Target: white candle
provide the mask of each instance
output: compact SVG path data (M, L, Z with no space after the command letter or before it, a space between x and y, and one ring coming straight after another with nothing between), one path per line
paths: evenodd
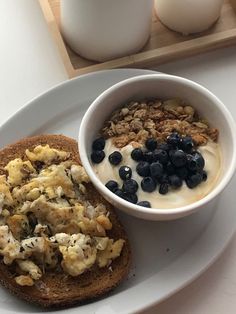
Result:
M223 0L155 0L155 7L156 13L162 23L171 29L177 31L186 35L203 31L207 29L219 18Z

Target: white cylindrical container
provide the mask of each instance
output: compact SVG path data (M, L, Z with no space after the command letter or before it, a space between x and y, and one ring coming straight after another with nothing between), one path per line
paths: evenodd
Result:
M153 0L61 0L61 29L64 39L72 49L80 55L88 59L99 61L104 61L119 57L125 56L139 51L145 44L149 38L153 6Z
M155 0L155 10L158 17L162 23L171 29L186 35L203 31L207 29L219 18L222 6L224 1L222 0Z

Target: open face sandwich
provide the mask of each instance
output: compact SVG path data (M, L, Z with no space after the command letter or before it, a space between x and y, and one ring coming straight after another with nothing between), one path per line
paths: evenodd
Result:
M87 175L81 165L76 141L61 135L41 135L22 140L1 150L0 155L0 282L13 293L21 298L45 307L60 307L69 306L101 296L116 286L128 275L131 259L131 254L127 236L111 205L104 200L91 184Z

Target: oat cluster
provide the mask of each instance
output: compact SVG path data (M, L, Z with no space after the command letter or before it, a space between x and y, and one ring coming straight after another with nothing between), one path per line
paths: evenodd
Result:
M112 138L113 144L120 149L131 142L145 143L146 139L151 137L156 139L160 142L164 142L171 133L175 131L183 136L190 135L197 146L206 145L209 139L213 141L217 141L218 135L218 129L210 127L206 120L202 119L196 110L192 106L185 103L180 99L170 99L165 101L157 100L137 102L133 100L112 113L111 117L106 121L101 132L105 138Z

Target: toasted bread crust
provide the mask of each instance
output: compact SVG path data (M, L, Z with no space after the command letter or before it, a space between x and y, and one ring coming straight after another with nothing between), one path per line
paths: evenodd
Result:
M21 286L17 285L14 279L14 270L4 264L2 260L0 262L0 281L6 288L19 297L29 302L37 304L44 307L66 307L85 302L101 296L117 286L127 275L131 264L131 252L129 243L125 232L116 215L112 206L102 198L100 194L96 191L92 184L89 184L87 188L91 203L102 201L110 212L110 219L113 225L112 231L107 232L109 237L116 239L122 238L126 240L120 257L119 257L112 262L112 270L106 267L102 268L95 266L89 271L77 277L73 277L69 276L64 273L48 272L32 287ZM77 163L80 163L80 160L76 141L63 135L40 135L35 137L26 138L14 144L8 146L0 151L0 175L5 173L3 167L11 160L18 157L25 159L25 151L27 148L31 149L35 146L49 144L51 147L71 152L71 159Z

